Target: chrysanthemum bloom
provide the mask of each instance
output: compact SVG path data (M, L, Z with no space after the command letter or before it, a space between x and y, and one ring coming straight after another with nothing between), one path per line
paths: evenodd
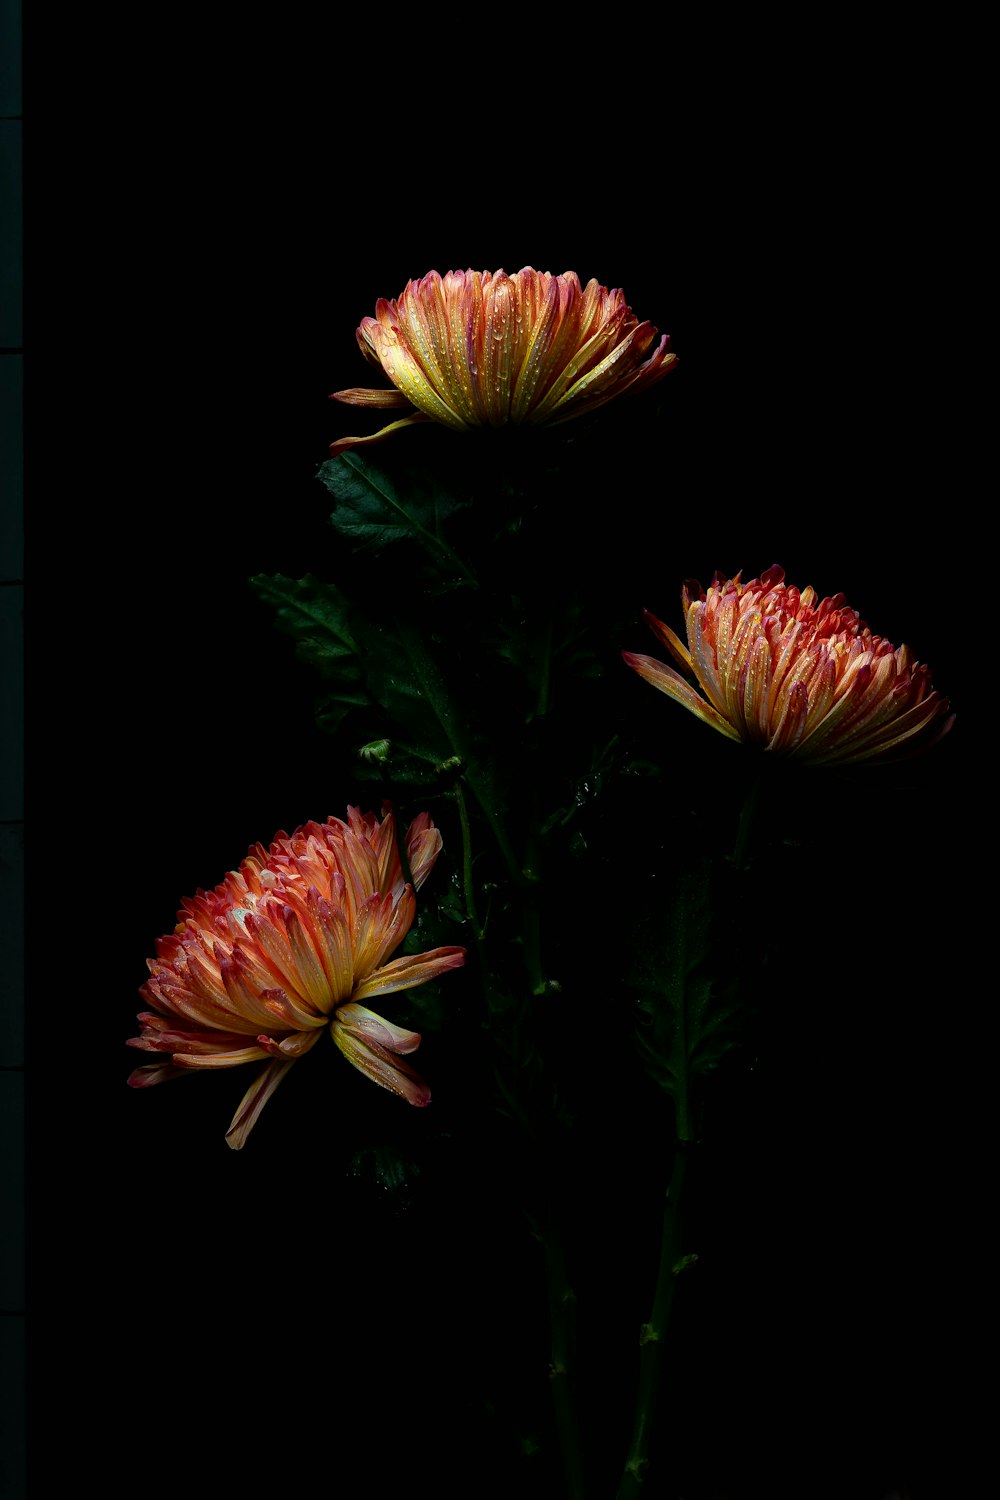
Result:
M148 961L151 978L139 991L153 1008L139 1016L143 1031L127 1044L166 1056L162 1062L134 1070L128 1081L134 1087L149 1086L198 1068L224 1068L271 1058L243 1098L226 1137L231 1147L242 1147L265 1104L294 1062L312 1048L326 1027L344 1056L371 1079L415 1105L428 1104L431 1095L423 1079L403 1058L419 1046L420 1035L392 1024L366 1008L367 1000L420 984L464 963L464 949L448 946L386 962L407 934L415 913L414 889L404 879L392 812L384 807L382 819L350 807L347 821L308 822L289 837L279 832L268 851L258 844L217 889L183 901L176 930L158 941L156 958ZM407 858L414 885L419 887L430 873L443 842L428 814L419 815L406 835Z
M593 279L583 288L575 271L556 276L526 267L510 277L505 272L449 271L443 278L435 271L408 283L397 300L378 299L375 317L365 316L356 334L363 355L393 382L393 390L348 389L333 393L333 399L360 407L409 408L411 413L368 437L344 437L330 446L334 456L359 443L379 441L400 427L431 420L459 430L512 423L558 423L593 410L625 392L645 389L673 368L677 356L667 352L669 339L648 322L638 322L620 289L608 290Z
M682 593L688 640L687 648L667 625L645 611L649 627L682 667L696 679L700 692L675 670L652 657L625 652L624 659L641 676L723 734L805 762L822 763L858 761L922 747L940 738L952 725L948 701L932 689L928 667L916 663L910 650L874 635L840 594L820 600L811 586L801 591L784 583L783 569L776 566L746 583L716 575L706 594L698 583L685 583Z

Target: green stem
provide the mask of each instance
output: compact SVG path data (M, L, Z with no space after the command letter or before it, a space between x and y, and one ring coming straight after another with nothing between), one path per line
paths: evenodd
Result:
M533 779L528 837L526 843L523 873L528 884L523 894L523 913L522 936L524 956L529 978L530 992L534 997L547 993L541 958L539 887L541 879L541 853L539 833L540 817L540 775ZM534 715L536 723L533 733L535 759L539 758L537 721L544 719L548 709L553 633L553 623L550 617L547 623L544 640L541 647L537 694Z
M664 1201L659 1268L651 1316L640 1330L640 1362L638 1390L632 1437L617 1500L634 1500L641 1492L649 1462L650 1435L661 1379L664 1356L664 1341L678 1275L688 1262L681 1254L679 1204L687 1161L688 1143L680 1140L677 1147L671 1178Z
M522 935L523 955L527 971L530 992L533 997L538 997L548 993L541 960L541 950L540 913L532 895L525 892L524 903Z
M732 857L732 862L737 869L743 870L748 868L747 852L750 832L759 798L763 775L759 770L754 776L742 804L735 847Z
M471 831L467 807L460 781L456 780L453 790L453 794L458 805L462 838L463 856L462 860L463 886L467 918L471 925L477 944L481 944L485 934L483 929L480 925L476 906L472 867Z
M576 1339L576 1296L569 1283L561 1243L550 1224L542 1233L550 1316L550 1380L568 1500L583 1500L585 1492L579 1432L576 1414L573 1368Z
M549 688L553 637L553 622L551 618L547 622L546 633L539 674L538 690L535 713L536 718L541 718L546 715L548 707Z
M524 886L524 876L485 786L483 774L469 752L457 724L457 716L440 675L416 632L402 621L397 621L397 632L420 686L422 693L435 715L453 754L462 764L466 781L482 809L512 878L518 887Z

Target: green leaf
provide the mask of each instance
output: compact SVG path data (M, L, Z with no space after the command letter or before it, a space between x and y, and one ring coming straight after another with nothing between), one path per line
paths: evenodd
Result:
M532 690L533 703L528 709L526 722L549 711L557 683L564 692L568 681L591 681L602 676L601 663L594 648L587 640L587 631L580 608L574 605L547 611L543 619L531 618L529 608L521 597L511 596L509 613L497 619L491 643L499 659L512 667Z
M588 768L573 783L571 801L556 808L545 816L539 831L543 839L556 830L566 828L600 796L606 781L615 768L619 739L615 735L602 746L592 745ZM578 829L573 837L581 837Z
M334 586L309 575L297 580L279 574L274 576L256 575L250 579L251 586L262 600L275 608L280 629L295 639L300 657L323 670L325 675L332 675L357 681L361 675L358 659L358 649L350 621L351 607L343 594Z
M640 988L640 1005L648 1020L638 1039L648 1071L676 1102L680 1138L690 1139L691 1082L715 1069L725 1055L739 1044L738 1024L742 1011L735 982L724 982L711 966L712 870L709 860L695 860L680 872L667 913L660 922L637 935L636 949L645 956L634 978Z
M297 581L281 575L256 575L250 582L260 597L276 608L280 628L296 640L298 655L319 668L328 687L317 708L319 727L340 733L349 719L355 734L355 750L385 739L389 747L374 772L425 786L451 782L461 773L485 814L512 878L518 883L524 878L507 836L503 806L495 787L489 745L482 754L481 737L451 696L450 688L427 642L410 619L368 620L354 611L340 590L309 575Z
M309 575L297 580L280 575L257 575L249 581L259 597L275 608L279 628L295 640L297 657L318 670L327 687L314 706L318 726L327 732L338 731L346 718L372 711L373 701L364 679L363 658L356 640L364 636L363 622L357 621L351 606L337 587ZM359 746L366 738L359 728Z
M434 477L414 468L403 471L397 481L362 455L349 451L321 465L319 476L337 502L330 519L335 529L359 550L379 550L404 540L420 545L454 586L473 582L468 570L443 537L443 524L452 514L469 506L472 500L462 500L444 489Z
M405 1212L416 1199L415 1179L420 1177L420 1167L413 1158L393 1143L380 1143L361 1148L355 1152L351 1160L349 1170L369 1194L376 1192L384 1196L387 1205L395 1214Z
M367 621L349 603L338 587L310 575L297 580L280 575L258 575L250 580L259 597L276 608L278 627L295 640L297 656L318 669L324 681L324 690L316 703L316 721L325 732L340 732L349 720L355 737L355 751L370 742L386 740L386 750L373 774L426 786L453 779L455 771L470 759L458 711L450 701L438 668L421 642L417 632L406 622ZM455 761L449 778L443 768L451 760Z

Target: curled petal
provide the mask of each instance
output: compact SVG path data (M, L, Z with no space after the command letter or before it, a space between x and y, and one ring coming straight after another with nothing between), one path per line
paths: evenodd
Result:
M419 1034L397 1026L359 1004L351 1002L338 1008L335 1018L336 1025L344 1029L359 1040L377 1043L382 1047L398 1054L406 1054L417 1049L421 1039Z
M262 1033L258 1038L258 1043L265 1053L277 1059L295 1059L302 1056L311 1049L320 1038L320 1030L307 1033L297 1033L277 1041L272 1037Z
M341 438L330 445L330 456L335 457L351 448L366 444L370 445L383 441L393 433L405 427L422 424L432 419L421 413L415 413L389 424L375 433L365 436L350 436Z
M357 1068L374 1082L415 1106L424 1106L430 1103L430 1090L421 1075L394 1052L374 1040L362 1040L349 1030L336 1024L336 1019L331 1028L334 1042L345 1057Z
M443 841L440 832L432 823L429 814L423 812L411 823L407 832L407 855L414 886L418 891L431 872L443 846Z

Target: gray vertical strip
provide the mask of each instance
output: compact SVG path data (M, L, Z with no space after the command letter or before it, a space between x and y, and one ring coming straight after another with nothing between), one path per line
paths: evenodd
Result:
M0 1162L0 1494L18 1500L26 1494L25 1181L23 955L23 644L22 372L23 313L21 0L0 0L0 698L0 802Z
M18 118L22 112L22 73L21 56L22 34L22 6L19 0L3 0L0 4L0 119Z
M22 1315L25 1309L24 1192L24 1074L20 1071L0 1071L0 1134L4 1142L4 1170L0 1178L0 1311L5 1315Z
M22 579L23 573L23 356L19 353L0 353L0 582Z
M23 819L23 586L19 583L3 583L0 587L0 657L4 663L0 676L0 824Z
M22 345L22 131L20 119L1 119L0 124L0 349L16 349Z
M21 1068L24 1063L24 871L23 824L19 821L0 825L0 1069Z

